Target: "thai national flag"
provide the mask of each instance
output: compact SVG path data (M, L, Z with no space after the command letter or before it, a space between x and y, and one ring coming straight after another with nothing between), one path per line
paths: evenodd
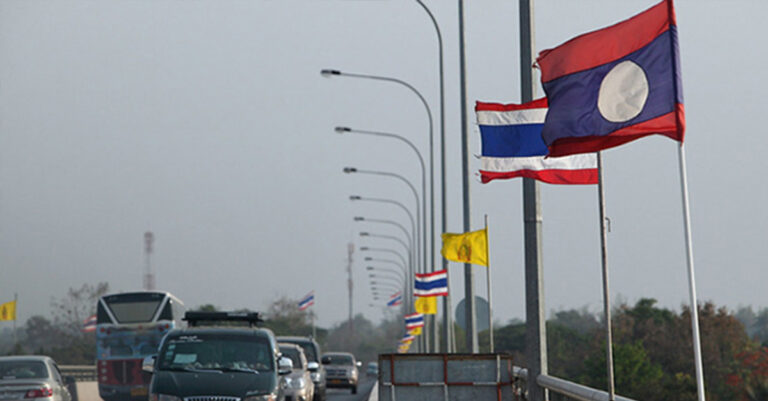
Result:
M549 149L549 156L559 156L600 151L626 143L648 135L659 134L680 142L684 139L685 126L676 19L672 0L666 0L629 19L606 28L581 35L555 48L542 51L537 60L541 73L541 81L550 103L542 136Z
M388 302L387 301L387 306L391 307L401 305L402 303L402 296L401 292L397 292L391 296Z
M96 330L97 326L97 317L96 315L92 315L83 321L83 325L81 331L84 332L92 332Z
M414 313L405 316L406 330L410 331L412 329L419 327L424 327L424 315L420 313Z
M441 270L431 273L419 274L415 274L414 295L419 297L448 296L447 270Z
M554 158L545 158L548 150L541 136L547 110L547 98L542 98L523 104L504 104L477 102L475 109L482 139L480 176L483 184L495 179L506 179L520 177L530 178L552 184L598 184L597 160L595 154L588 154Z
M410 344L415 338L416 337L411 334L407 333L401 338L400 343L403 344Z
M299 301L298 306L299 310L303 311L304 310L313 305L314 305L314 291L312 291Z

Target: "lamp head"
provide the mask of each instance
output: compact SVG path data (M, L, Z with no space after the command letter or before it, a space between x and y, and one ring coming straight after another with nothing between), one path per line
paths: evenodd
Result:
M370 235L368 232L361 232L358 234L362 237L366 237Z
M350 201L361 200L361 196L354 195L350 195L352 196L349 196Z
M321 71L321 75L325 77L330 77L336 75L341 75L341 73L339 70L329 69L322 69Z
M364 260L367 261L371 261L374 259L371 257L365 257Z
M344 167L343 170L344 173L353 173L357 172L357 169L353 167Z
M367 270L371 271L375 269L374 268L373 266L367 266L366 269Z
M357 221L365 221L365 218L361 216L356 216L352 218L354 219L352 220Z
M350 132L352 131L351 128L342 126L336 126L334 129L336 133L342 134L346 132Z
M366 251L370 250L370 248L365 246L363 246L358 249L361 251Z

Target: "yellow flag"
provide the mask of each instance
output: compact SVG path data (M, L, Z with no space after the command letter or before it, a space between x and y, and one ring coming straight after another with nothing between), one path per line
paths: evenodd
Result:
M488 266L488 256L487 233L486 229L483 229L462 234L446 233L442 234L443 247L441 253L446 259L457 262L468 263L485 266Z
M415 312L423 314L429 314L433 315L437 314L437 297L415 297L414 306Z
M16 301L12 301L6 303L0 304L0 321L16 321Z
M409 330L408 333L415 336L423 334L422 333L422 327L416 327Z

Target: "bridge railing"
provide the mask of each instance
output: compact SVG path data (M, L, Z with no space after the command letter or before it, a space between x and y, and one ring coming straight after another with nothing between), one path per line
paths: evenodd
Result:
M551 401L568 401L572 400L585 401L609 401L609 396L607 392L595 389L552 376L546 375L540 375L536 381L538 385L549 390ZM515 394L520 394L521 399L527 400L525 391L527 387L528 373L526 369L515 366L513 368L513 375L515 378ZM636 400L617 395L613 398L617 401L634 401Z
M62 365L58 368L60 368L62 376L67 377L72 377L76 381L97 381L96 365Z

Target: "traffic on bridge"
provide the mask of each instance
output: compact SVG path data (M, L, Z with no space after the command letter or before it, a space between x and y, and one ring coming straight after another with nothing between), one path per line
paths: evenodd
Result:
M768 281L764 171L768 138L758 124L768 86L759 69L768 59L758 40L768 33L759 16L768 14L767 1L707 2L688 0L579 1L293 0L108 0L4 0L0 4L0 401L328 401L339 400L768 401L768 309L763 282Z

